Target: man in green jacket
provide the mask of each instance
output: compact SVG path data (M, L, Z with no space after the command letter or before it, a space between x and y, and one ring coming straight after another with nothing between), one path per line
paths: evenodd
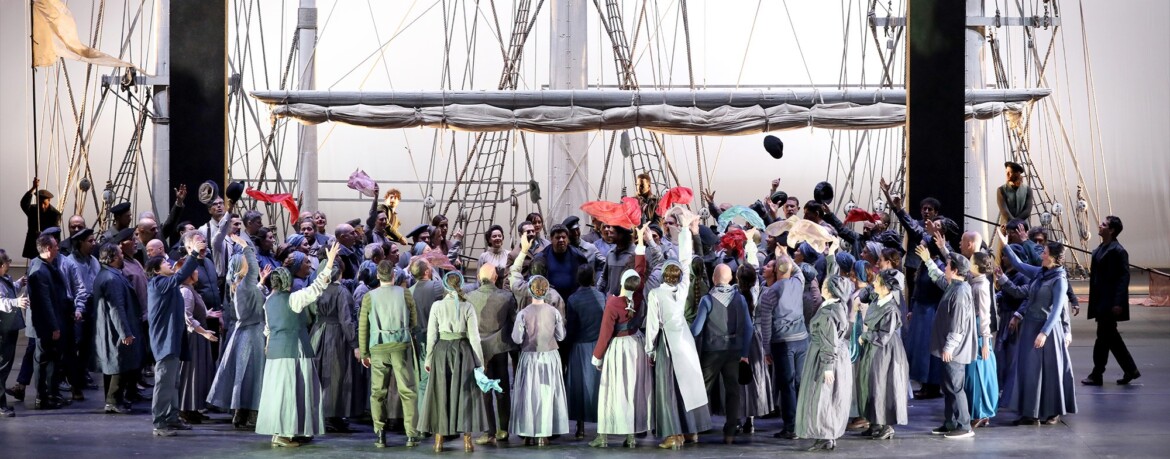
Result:
M416 428L417 395L412 342L412 331L419 327L418 315L413 296L408 294L405 288L394 283L395 265L385 260L378 264L377 275L381 286L363 297L359 314L359 352L362 364L371 370L371 412L377 437L376 447L385 447L385 401L387 397L390 373L392 372L401 402L407 437L406 446L413 447L419 444L420 436Z

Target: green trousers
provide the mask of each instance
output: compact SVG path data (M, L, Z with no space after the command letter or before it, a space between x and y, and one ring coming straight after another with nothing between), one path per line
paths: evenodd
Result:
M385 426L385 403L389 387L391 372L397 385L397 391L401 401L403 418L407 436L418 437L416 416L417 402L415 365L409 343L380 344L371 350L371 412L375 432L383 431Z

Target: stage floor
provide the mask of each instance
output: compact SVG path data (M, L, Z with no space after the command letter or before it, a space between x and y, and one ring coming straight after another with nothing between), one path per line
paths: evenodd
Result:
M1120 328L1144 375L1131 386L1116 386L1113 381L1122 375L1112 359L1104 388L1077 385L1078 413L1066 417L1058 426L1010 427L1014 412L1001 413L989 428L977 429L975 439L944 440L928 433L942 422L942 399L911 402L909 426L898 426L894 441L873 441L848 434L839 441L836 453L859 457L1128 457L1170 457L1170 437L1166 430L1170 401L1170 332L1170 308L1133 307L1133 320ZM32 411L32 389L16 418L0 418L0 456L5 458L118 457L343 457L386 455L393 457L434 457L430 442L413 449L402 448L403 436L390 435L390 448L375 449L370 425L354 425L361 433L325 436L299 449L273 449L266 436L232 430L225 415L213 415L214 421L168 438L152 438L148 404L137 404L133 415L104 415L98 390L85 392L88 400L57 411ZM614 438L609 449L587 448L586 441L559 440L547 448L523 447L516 437L505 447L479 447L470 455L461 451L461 441L449 442L447 456L548 458L685 456L697 458L720 457L760 458L794 454L819 455L802 451L811 440L787 441L771 437L779 428L779 420L757 420L757 434L738 436L734 446L723 445L718 431L702 436L701 444L678 451L658 451L655 438L642 439L637 450L617 449L618 439ZM1083 316L1074 318L1073 359L1077 381L1090 371L1094 325ZM23 344L18 349L18 365L25 348ZM8 384L17 376L14 368Z

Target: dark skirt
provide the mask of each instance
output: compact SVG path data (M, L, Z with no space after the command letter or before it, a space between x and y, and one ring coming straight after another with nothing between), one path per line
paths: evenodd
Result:
M658 437L699 433L711 429L712 423L708 406L704 405L689 411L686 410L675 376L674 368L665 332L658 335L653 369L654 373L655 423Z
M924 384L940 384L942 380L942 369L941 360L931 355L930 348L931 333L935 315L938 307L937 303L927 303L915 301L913 305L911 318L908 325L904 329L908 331L903 337L907 359L909 364L909 379Z
M474 370L478 365L475 355L467 339L463 338L458 340L438 340L433 349L429 382L419 414L418 430L438 435L448 436L463 433L473 433L485 431L487 426L486 413L483 403L483 393L475 381Z
M574 344L570 351L567 368L566 386L568 403L568 414L570 421L597 422L599 390L601 376L601 372L591 364L592 353L596 342L587 342Z
M313 331L311 342L315 355L315 363L323 390L322 399L323 416L327 418L340 417L347 417L351 416L352 378L350 367L357 361L353 356L353 350L347 342L342 326L337 323L318 323Z
M1019 329L1020 342L1018 346L1017 372L1013 394L1013 405L1020 416L1042 419L1076 412L1075 385L1064 332L1061 326L1054 327L1042 348L1037 349L1032 345L1035 338L1043 327L1043 321L1025 319Z
M216 370L214 361L212 357L211 342L199 334L193 333L186 333L189 351L189 360L180 362L180 410L185 411L197 411L205 408L211 386Z
M778 406L775 399L771 372L766 362L764 346L761 342L761 334L757 329L753 334L751 347L749 351L749 362L752 369L752 383L741 386L742 417L763 416L772 412Z

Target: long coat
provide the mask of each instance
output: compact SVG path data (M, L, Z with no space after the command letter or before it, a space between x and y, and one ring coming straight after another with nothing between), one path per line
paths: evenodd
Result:
M803 438L818 439L835 439L843 435L849 414L853 379L852 365L849 358L849 346L848 342L849 326L845 306L838 300L828 300L818 311L810 323L810 344L801 373L801 381L797 404L796 434ZM825 371L834 371L834 384L826 384L824 378Z
M1129 320L1129 295L1128 290L1130 278L1128 266L1128 253L1120 243L1115 240L1106 244L1102 244L1095 249L1092 255L1089 288L1088 318L1092 319L1104 317L1110 317L1119 322ZM1120 314L1114 315L1111 310L1113 306L1118 306L1122 309Z
M119 270L103 265L95 278L92 298L95 306L95 349L98 366L103 374L112 375L140 368L142 356L142 347L146 337L141 333L140 324L141 308L129 282ZM135 337L134 342L127 346L122 343L125 337Z

